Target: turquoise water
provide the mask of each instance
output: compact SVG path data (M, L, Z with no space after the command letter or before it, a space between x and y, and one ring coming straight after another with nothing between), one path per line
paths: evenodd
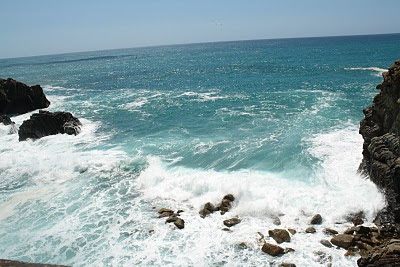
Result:
M300 232L306 228L310 216L317 212L324 217L324 227L347 228L344 217L349 211L364 210L370 222L378 209L383 206L383 198L374 185L355 173L361 158L362 140L358 133L358 124L362 116L362 109L371 103L383 71L400 57L400 35L390 35L271 40L213 43L126 49L0 60L0 78L11 77L31 85L41 84L51 103L49 110L69 111L83 120L83 132L77 136L50 136L36 141L18 142L18 136L8 134L8 127L0 125L0 237L0 258L85 266L171 265L176 266L248 266L289 261L305 266L321 266L313 251L322 250L332 256L334 266L356 266L355 259L346 259L341 251L322 247L318 241L324 237L320 231L311 237ZM283 227L296 228L299 232L287 246L295 248L295 252L275 260L260 252L257 231L266 234L273 226L271 217L280 214ZM238 198L231 212L200 219L197 212L205 202L220 200L225 193L232 193ZM158 219L154 208L167 207L184 210L185 229L180 231ZM230 233L222 232L222 220L237 215L244 220ZM13 117L18 127L30 114ZM250 249L239 249L239 242L246 242Z

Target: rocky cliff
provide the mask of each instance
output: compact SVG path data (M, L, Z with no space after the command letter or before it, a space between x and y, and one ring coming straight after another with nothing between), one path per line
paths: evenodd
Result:
M360 124L360 133L363 137L364 141L363 148L363 160L360 166L360 170L364 173L385 192L388 204L386 209L377 218L377 224L381 226L388 235L392 235L397 232L395 224L400 222L400 113L400 59L383 74L384 81L376 87L381 91L374 97L372 106L363 109L365 117Z

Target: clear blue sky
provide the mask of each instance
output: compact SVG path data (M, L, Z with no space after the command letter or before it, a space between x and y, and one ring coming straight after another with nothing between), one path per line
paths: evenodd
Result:
M399 18L400 0L240 0L107 0L0 0L0 58L108 49L155 45L234 40L297 37L387 33L400 32Z

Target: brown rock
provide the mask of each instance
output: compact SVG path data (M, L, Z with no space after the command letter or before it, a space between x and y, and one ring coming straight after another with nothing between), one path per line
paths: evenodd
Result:
M291 235L292 235L296 234L296 230L294 229L289 228L288 230Z
M288 247L289 248L285 248L284 251L285 254L290 253L296 251L292 248Z
M242 221L238 218L233 218L225 220L223 222L225 226L230 227L234 226L235 225L240 223Z
M285 242L290 242L291 240L289 233L284 229L276 229L272 230L269 230L269 236L273 238L278 244Z
M345 234L339 234L331 239L331 243L337 246L342 248L347 249L353 244L354 238L353 236Z
M296 265L292 263L281 263L280 267L296 267Z
M228 194L224 196L223 199L224 200L225 199L230 201L231 202L235 200L234 196L232 194Z
M64 265L41 264L39 263L30 263L18 261L8 260L4 259L0 259L0 267L68 267Z
M172 213L174 212L170 212L167 211L163 212L160 214L159 214L158 218L168 217L174 214Z
M280 246L268 243L265 243L262 248L262 250L263 252L268 254L272 256L278 256L284 254L284 249L281 247Z
M325 228L324 231L325 234L330 235L334 235L338 234L338 231L335 230L330 228Z
M180 229L183 229L184 228L184 224L185 224L184 220L180 218L177 218L174 222L175 226Z
M171 216L166 219L166 223L171 223L176 221L177 219L177 217L175 216Z
M316 231L317 230L313 227L309 227L304 231L307 233L315 233Z
M158 212L160 214L164 213L165 212L173 214L175 212L173 210L165 208L161 208Z
M313 216L310 222L310 224L314 225L318 225L322 224L322 216L319 214L317 214Z

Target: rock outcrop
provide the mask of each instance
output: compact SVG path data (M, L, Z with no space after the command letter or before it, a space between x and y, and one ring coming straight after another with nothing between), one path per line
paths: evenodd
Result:
M38 139L48 135L63 134L76 135L80 132L82 123L70 113L66 112L52 112L44 111L40 110L39 113L32 114L29 120L24 121L20 127L18 132L20 141L23 141L29 138L32 139Z
M0 123L4 124L5 125L11 125L13 123L10 118L9 116L2 114L0 114Z
M38 85L36 85L31 87L10 78L6 80L0 79L0 114L21 114L29 112L34 110L43 108L47 108L50 104L43 92L43 89Z
M379 224L388 228L388 236L396 231L393 227L393 223L400 223L400 113L400 61L396 61L394 65L389 68L388 72L383 73L384 81L376 87L381 91L374 98L372 106L368 107L363 110L365 117L360 124L360 133L363 137L364 141L363 148L363 159L359 169L368 176L376 184L384 191L387 199L388 205L385 211L381 212L378 222Z

